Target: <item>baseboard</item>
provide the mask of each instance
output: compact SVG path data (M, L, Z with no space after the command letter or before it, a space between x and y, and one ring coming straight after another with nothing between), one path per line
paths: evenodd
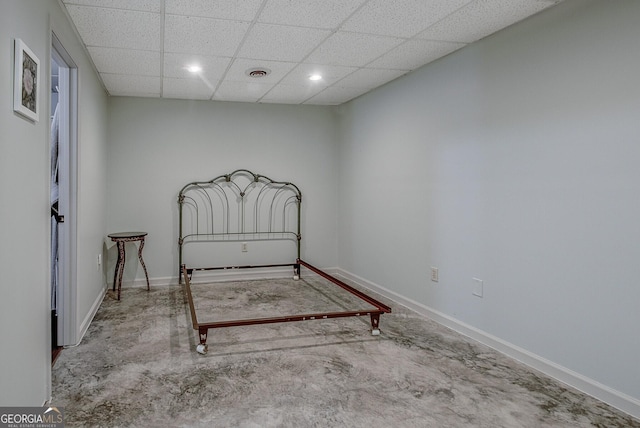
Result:
M335 269L333 274L341 277L365 288L378 293L393 301L435 321L442 325L477 341L521 362L526 365L578 390L610 405L640 420L640 400L613 389L596 381L517 346L422 304L342 269Z
M89 311L81 323L80 326L77 339L77 343L72 346L77 346L81 342L98 310L102 303L106 294L106 288L104 288L98 295L96 299L92 305Z
M207 271L199 271L194 274L191 282L195 284L200 283L216 282L237 281L266 279L285 278L293 276L293 267L282 267L280 268L262 268L240 269L226 269ZM178 284L178 276L164 277L150 278L150 286L166 286ZM146 287L147 283L145 278L138 278L133 281L122 282L122 289L131 288ZM107 286L112 287L112 282Z

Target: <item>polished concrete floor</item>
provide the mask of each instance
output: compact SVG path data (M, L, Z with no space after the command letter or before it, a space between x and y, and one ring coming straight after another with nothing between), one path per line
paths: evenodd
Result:
M66 426L145 427L515 427L640 427L639 421L408 310L390 301L394 313L381 316L381 336L371 336L368 317L309 321L211 330L208 340L209 352L205 355L196 354L197 334L193 329L183 289L177 286L123 289L121 302L107 295L80 346L64 350L53 368L53 405L64 407ZM296 282L288 279L198 285L192 288L200 322L359 308L363 305L323 280L312 276Z

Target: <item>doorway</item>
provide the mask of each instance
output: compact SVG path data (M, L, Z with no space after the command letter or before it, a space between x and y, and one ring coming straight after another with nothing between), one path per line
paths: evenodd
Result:
M51 68L51 126L50 141L51 179L50 183L51 229L51 338L53 362L62 347L76 344L75 299L76 292L75 269L76 201L77 164L76 160L77 146L77 67L56 36L52 33Z

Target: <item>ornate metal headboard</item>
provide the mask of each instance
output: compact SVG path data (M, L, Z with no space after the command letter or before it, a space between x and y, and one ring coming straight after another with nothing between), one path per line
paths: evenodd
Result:
M295 240L297 248L297 258L300 258L300 244L301 236L300 211L302 195L298 187L291 182L280 182L244 169L240 169L204 182L193 182L184 186L179 193L178 199L179 209L179 266L183 265L183 252L185 245L191 242L228 242L283 240Z

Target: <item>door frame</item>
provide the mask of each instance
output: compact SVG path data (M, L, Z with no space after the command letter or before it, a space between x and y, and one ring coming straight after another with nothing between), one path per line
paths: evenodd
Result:
M70 346L78 344L77 313L77 181L78 167L77 162L78 144L77 140L78 118L78 71L77 66L56 35L52 30L51 55L50 61L54 59L59 66L59 155L59 170L64 172L60 175L59 188L59 212L66 220L58 225L58 238L59 276L56 297L57 301L58 323L57 330L58 346Z

